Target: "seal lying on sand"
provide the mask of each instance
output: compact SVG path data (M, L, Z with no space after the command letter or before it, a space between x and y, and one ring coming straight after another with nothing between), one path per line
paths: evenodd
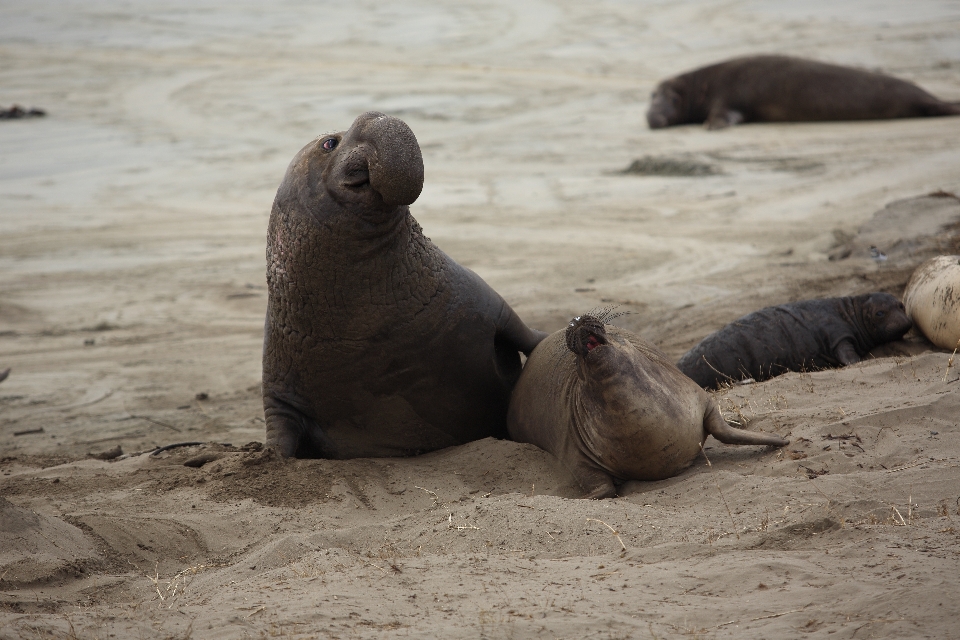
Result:
M715 400L679 371L660 350L629 332L604 323L604 315L575 317L568 327L545 338L528 359L513 394L508 415L509 434L514 440L532 443L556 456L571 471L590 499L616 496L615 482L626 480L658 480L673 476L691 464L708 434L725 443L783 446L789 442L775 435L745 431L731 427L723 420Z
M0 382L1 382L7 378L11 370L12 369L8 368L0 372Z
M924 263L915 270L906 287L904 294L904 303L906 312L926 338L940 348L952 350L960 348L960 255L948 255L936 257Z
M7 119L16 119L38 117L42 117L46 115L46 112L40 109L36 108L25 109L18 105L12 105L10 109L0 108L0 120Z
M909 82L874 72L784 56L761 55L738 58L697 69L661 82L653 93L646 117L651 129L691 123L705 123L710 130L745 122L791 122L861 120L960 115L960 104L944 102Z
M874 347L900 338L913 326L902 305L892 294L874 293L852 297L808 300L765 308L742 317L707 337L680 358L677 364L679 369L705 389L716 388L722 384L750 378L759 381L790 371L812 370L857 363Z
M293 158L276 196L268 228L267 255L268 304L263 353L263 392L267 443L285 456L342 458L411 455L489 436L505 437L509 394L521 370L519 352L530 353L544 334L529 329L502 298L477 275L453 261L426 238L406 206L418 198L423 184L423 159L414 133L401 120L372 112L359 116L348 131L322 136L307 145Z

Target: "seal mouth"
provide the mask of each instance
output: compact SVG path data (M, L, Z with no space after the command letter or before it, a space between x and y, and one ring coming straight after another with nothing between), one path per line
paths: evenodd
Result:
M606 333L602 322L598 319L588 315L575 317L569 324L565 334L566 345L571 352L582 357L586 356L598 347L607 344Z
M342 185L349 188L358 189L362 188L370 184L369 172L368 168L356 168L348 171L342 181Z

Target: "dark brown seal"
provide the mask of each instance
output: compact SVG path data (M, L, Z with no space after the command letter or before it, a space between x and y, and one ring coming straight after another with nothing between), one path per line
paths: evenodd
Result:
M40 109L36 108L25 109L20 106L15 104L9 109L0 108L0 120L7 119L17 119L38 117L42 117L46 115L46 112Z
M712 397L683 374L658 349L633 334L603 322L603 315L575 317L568 327L547 337L528 358L511 400L508 421L509 435L517 441L532 443L556 456L573 474L589 498L602 498L616 496L616 484L625 480L657 480L673 476L692 463L709 433L723 443L783 446L789 442L776 435L745 431L728 426Z
M1 382L7 378L11 370L12 369L8 368L0 372L0 382Z
M476 274L453 261L425 237L407 206L418 198L423 184L423 161L414 133L401 120L372 112L359 116L348 131L319 137L296 154L277 193L269 223L267 247L268 306L263 353L263 391L267 442L285 456L343 458L417 454L489 436L505 436L509 395L521 369L519 352L529 353L544 335L525 326L507 303Z
M901 338L912 326L901 302L888 293L873 293L859 296L809 300L768 307L744 316L705 338L678 360L677 367L705 389L716 388L725 383L735 382L750 378L759 381L790 371L808 371L857 363L875 346Z
M661 82L652 95L646 118L651 129L691 123L705 123L710 130L745 122L793 122L862 120L960 115L960 104L941 101L912 83L879 73L786 56L760 55L733 59L694 70Z

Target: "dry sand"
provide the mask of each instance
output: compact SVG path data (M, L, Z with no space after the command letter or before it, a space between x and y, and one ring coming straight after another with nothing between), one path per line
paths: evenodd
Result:
M291 156L314 135L346 128L359 112L375 108L406 119L423 145L427 186L412 211L436 243L499 290L530 325L552 332L574 314L613 303L633 313L617 320L678 356L707 333L760 306L804 298L885 290L899 295L913 267L931 254L959 250L960 201L937 191L960 193L960 118L882 122L744 126L716 133L690 126L651 133L643 122L648 92L663 77L734 55L775 51L883 70L960 101L960 7L946 2L463 2L322 3L2 1L0 12L0 103L47 108L48 118L0 123L0 368L13 367L0 389L0 637L159 638L321 637L768 638L956 637L960 616L960 405L958 363L913 337L845 370L789 375L717 394L724 411L793 441L785 450L708 445L705 459L671 481L625 484L620 499L587 502L546 453L526 445L489 439L411 459L282 462L264 450L259 391L266 221L274 191ZM692 167L687 178L620 174L635 160L650 157L643 167ZM214 443L147 455L155 446L185 441ZM88 457L118 446L125 454L109 461ZM202 454L215 459L199 468L182 464ZM873 244L889 256L880 264L868 257Z

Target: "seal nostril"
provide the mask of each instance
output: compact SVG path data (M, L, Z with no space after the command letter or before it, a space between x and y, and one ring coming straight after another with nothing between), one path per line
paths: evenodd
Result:
M588 351L592 351L601 344L596 337L591 335L588 338L585 344Z

